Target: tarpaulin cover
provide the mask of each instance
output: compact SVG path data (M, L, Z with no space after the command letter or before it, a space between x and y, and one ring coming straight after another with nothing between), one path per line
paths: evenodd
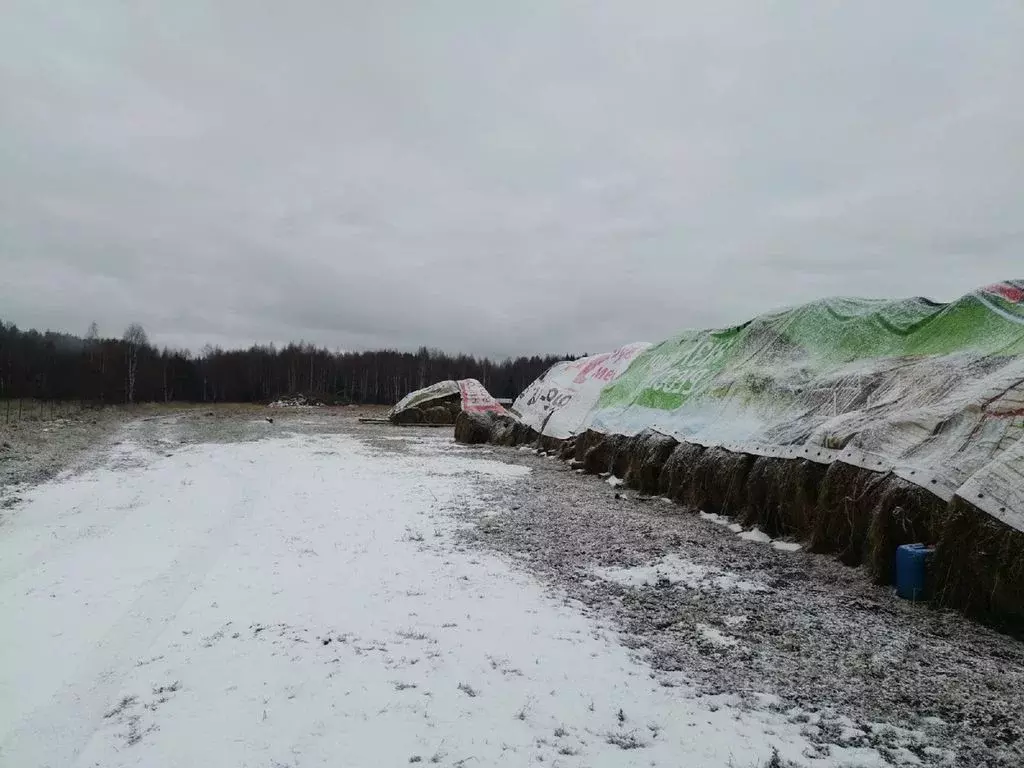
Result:
M465 379L457 381L461 397L461 406L463 411L474 413L489 412L506 413L505 408L497 402L478 380L472 379Z
M687 331L640 352L620 375L602 387L596 403L585 415L575 410L557 425L562 434L590 428L607 433L632 434L649 427L682 440L751 454L829 462L838 460L864 468L893 473L948 500L956 494L1020 531L1024 526L1024 281L1009 281L982 288L948 305L917 298L893 301L849 298L829 299L757 317L744 325L718 330Z
M586 428L591 414L605 386L624 372L634 358L651 345L645 343L637 343L624 346L612 352L556 363L530 385L514 403L512 409L525 424L546 435L564 439Z
M457 381L451 380L441 381L407 395L392 408L388 414L389 418L407 409L429 407L433 401L441 400L460 394L462 410L472 412L482 412L486 411L505 412L504 408L495 400L479 381L471 378Z

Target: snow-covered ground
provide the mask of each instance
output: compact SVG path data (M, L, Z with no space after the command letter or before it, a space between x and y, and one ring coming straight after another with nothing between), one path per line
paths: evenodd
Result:
M28 489L0 532L0 765L13 767L124 766L393 766L419 763L452 766L763 766L772 756L818 766L884 764L871 748L837 748L824 756L807 742L801 726L769 706L749 707L757 692L745 691L743 709L729 696L701 697L679 676L672 684L619 642L617 632L500 555L471 548L456 534L468 509L501 512L501 488L526 481L529 469L428 439L407 452L387 451L348 436L315 434L151 450L141 443L123 442L103 467ZM641 572L606 569L603 578L677 580L701 589L742 588L735 575L668 560ZM738 643L729 633L701 624L704 638L726 649Z
M723 571L694 563L673 553L659 560L643 566L629 568L615 567L596 568L592 570L598 577L627 586L681 586L691 589L709 589L759 591L766 589L764 585L757 582L741 578L738 574Z

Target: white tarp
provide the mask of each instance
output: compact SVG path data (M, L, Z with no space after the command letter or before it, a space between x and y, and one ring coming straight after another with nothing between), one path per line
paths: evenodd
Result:
M505 408L497 402L480 382L474 379L465 379L457 381L461 397L461 406L463 411L474 413L488 412L505 413Z
M459 395L461 399L461 409L468 412L484 412L489 411L505 413L505 409L495 400L481 383L475 379L465 379L461 380L444 380L409 394L396 404L388 414L389 418L411 408L429 407L431 402Z
M545 435L565 439L585 429L603 388L623 373L635 357L651 345L640 342L621 347L614 351L556 364L530 385L514 403L512 409L524 423Z
M421 406L431 401L446 398L460 393L459 383L453 380L444 380L408 394L394 406L388 414L389 418L408 409Z

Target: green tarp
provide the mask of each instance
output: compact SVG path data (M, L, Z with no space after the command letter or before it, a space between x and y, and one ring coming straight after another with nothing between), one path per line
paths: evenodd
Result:
M684 332L640 352L624 372L602 389L595 406L577 424L574 432L590 428L609 433L631 434L650 427L681 440L760 455L844 462L901 476L949 500L955 493L1015 528L1024 530L1024 301L1024 281L1010 281L983 288L947 305L918 298L904 300L830 299L760 316L745 324L727 329Z

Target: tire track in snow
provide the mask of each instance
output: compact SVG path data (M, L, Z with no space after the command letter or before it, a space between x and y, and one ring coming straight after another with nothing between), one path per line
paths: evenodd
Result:
M43 622L24 631L37 648L22 643L0 668L0 683L23 697L35 695L34 674L44 679L60 631L82 625L62 646L78 665L50 673L49 696L35 707L22 698L17 729L9 735L0 763L21 766L331 765L396 765L411 762L518 766L540 760L551 765L754 765L765 761L777 745L784 759L798 759L808 745L799 728L775 712L734 708L729 700L701 701L671 676L660 679L615 636L513 563L466 547L456 537L466 510L491 506L502 515L506 484L528 470L472 456L439 442L401 456L378 451L345 437L314 439L308 436L241 445L204 446L111 479L84 514L100 515L121 481L159 499L129 516L102 542L84 541L19 587L58 586L56 596L13 594L13 606ZM877 754L852 749L814 763L827 768ZM92 591L82 597L52 581L62 568L65 579L81 577ZM118 572L88 556L103 552L117 561ZM96 598L100 612L90 617L78 603ZM151 697L180 687L182 693L161 701ZM485 503L481 490L498 493Z
M84 662L77 666L75 678L56 691L47 704L35 709L8 734L0 747L0 755L5 765L62 768L71 765L101 724L109 705L117 695L124 678L155 643L194 591L204 583L207 574L231 543L233 530L246 518L231 515L229 510L248 508L247 500L243 496L235 502L222 504L227 515L216 528L199 528L188 551L180 553L171 566L144 584L132 604L108 630ZM245 483L235 483L234 488L245 487Z

